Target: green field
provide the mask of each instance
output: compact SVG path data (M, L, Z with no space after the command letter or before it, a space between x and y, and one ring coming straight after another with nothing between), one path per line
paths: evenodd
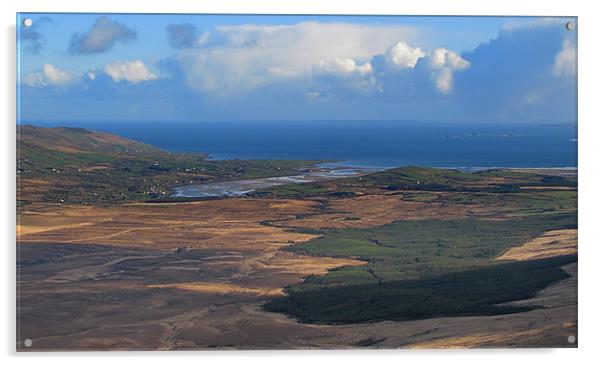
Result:
M273 299L265 305L268 310L286 313L304 322L321 323L351 323L384 320L414 319L440 316L487 315L501 314L533 309L528 307L507 307L499 305L509 301L529 298L538 290L567 276L559 267L576 260L576 256L520 262L501 262L494 259L511 247L517 246L549 230L572 228L578 227L575 211L568 213L526 215L508 220L480 220L474 219L401 221L373 228L311 231L324 236L289 248L293 251L305 255L356 258L367 262L366 266L346 266L323 275L310 276L304 282L288 287L286 297Z
M305 323L339 324L369 322L385 320L406 320L445 316L498 315L519 312L534 309L528 306L509 306L500 304L532 297L535 292L569 276L559 266L576 261L576 256L566 256L547 259L496 264L490 266L421 279L386 282L378 284L351 284L327 288L316 288L304 290L294 287L289 290L287 296L274 299L265 305L266 309L291 315Z
M572 214L550 216L532 216L519 219L500 221L489 221L473 219L401 221L382 226L365 229L324 230L315 232L324 236L305 243L291 246L291 251L314 256L343 257L354 257L368 262L366 266L345 267L322 276L311 277L299 287L320 286L318 287L346 284L369 283L426 277L488 264L493 259L511 247L519 245L549 230L568 228L576 228L576 217Z

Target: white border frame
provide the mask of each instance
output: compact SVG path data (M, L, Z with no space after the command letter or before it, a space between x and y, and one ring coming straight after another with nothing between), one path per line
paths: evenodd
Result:
M143 356L146 363L157 364L164 362L168 356L176 356L178 361L215 361L218 356L229 362L304 364L309 361L339 362L362 364L375 355L378 362L422 361L469 364L473 363L504 364L523 356L553 364L564 364L594 359L601 348L597 341L600 336L599 292L600 264L602 241L598 229L601 202L599 188L601 176L598 156L602 157L599 140L601 119L599 95L602 82L600 73L601 49L598 36L602 33L602 13L598 12L593 1L565 0L397 0L284 0L234 0L230 1L154 0L139 1L107 0L98 1L42 0L3 0L1 5L3 53L0 57L3 85L0 91L4 119L1 123L2 139L2 192L1 196L3 244L2 313L5 317L0 335L0 342L5 360L27 363L52 362L81 365L82 360L92 364L102 364L108 361L131 361L133 356ZM376 351L263 351L159 353L89 353L15 354L15 123L15 12L122 12L137 13L142 12L149 13L234 13L265 14L356 14L433 15L578 16L579 75L579 172L579 349L545 350L484 350L462 351L453 350L417 351L380 350Z

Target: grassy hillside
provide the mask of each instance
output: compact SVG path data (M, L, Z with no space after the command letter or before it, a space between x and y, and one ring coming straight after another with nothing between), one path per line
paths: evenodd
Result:
M299 161L241 160L217 161L207 160L203 154L173 154L145 144L114 135L77 128L44 128L24 125L17 128L17 152L18 204L22 205L31 202L73 203L80 204L116 203L160 198L170 195L169 187L173 185L268 176L278 176L294 174L301 168L321 161Z
M166 153L166 152L146 144L134 141L118 136L106 133L88 130L81 128L68 128L64 127L50 128L39 127L28 125L23 125L18 127L17 132L17 140L23 153L27 149L50 151L82 155L89 154L111 154L135 156L139 156Z

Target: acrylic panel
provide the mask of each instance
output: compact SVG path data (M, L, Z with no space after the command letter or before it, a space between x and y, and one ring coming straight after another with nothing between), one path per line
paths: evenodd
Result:
M537 347L577 347L577 17L318 16L296 15L21 13L17 15L17 351L414 348Z

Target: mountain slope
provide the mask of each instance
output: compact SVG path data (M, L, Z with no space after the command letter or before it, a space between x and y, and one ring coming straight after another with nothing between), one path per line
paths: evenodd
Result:
M17 140L20 146L32 148L41 148L68 153L99 153L133 155L139 155L159 152L161 150L146 144L130 140L126 138L106 133L88 130L80 128L68 128L64 127L52 128L45 128L28 125L22 125L17 130Z
M149 145L111 134L76 128L45 128L26 125L17 129L17 199L20 205L34 202L90 204L141 201L166 197L170 195L169 186L254 177L291 175L298 173L299 169L321 161L232 160L226 161L207 160L203 154L174 154Z

